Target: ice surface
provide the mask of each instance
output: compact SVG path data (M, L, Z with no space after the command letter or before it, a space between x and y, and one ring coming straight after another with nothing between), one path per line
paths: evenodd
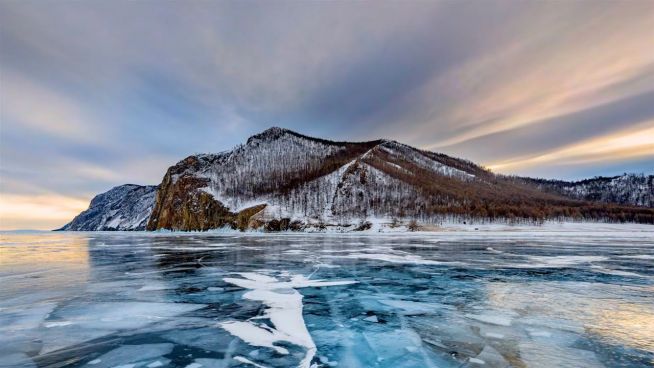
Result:
M201 327L189 329L183 329L179 328L163 334L164 338L178 344L192 347L208 351L223 353L228 352L230 344L235 338L219 328L214 326L208 327Z
M162 343L160 344L126 345L124 345L105 354L96 359L92 365L95 368L109 368L124 365L128 365L135 367L149 366L155 362L160 362L162 366L164 359L156 359L170 353L173 349L174 345L169 343Z
M258 364L244 357L240 356L238 356L234 357L234 361L235 360L242 363L251 365L258 368L265 368L265 366Z
M132 302L112 302L110 303L94 303L78 306L66 306L57 311L58 317L67 320L81 328L119 330L122 329L134 329L142 327L147 324L159 321L202 308L205 305L197 304L168 303Z
M373 253L353 253L345 255L330 256L334 258L341 258L364 259L383 261L387 262L407 264L426 265L461 264L457 262L448 262L432 260L426 260L419 256L408 254L395 254Z
M363 318L363 320L368 322L377 323L378 321L378 317L375 315L370 316L365 318Z
M654 260L654 255L650 255L643 254L639 255L625 255L620 257L627 258L641 259L648 260Z
M334 281L311 280L301 275L292 275L288 281L281 281L276 278L259 273L243 272L238 274L244 278L225 278L224 281L251 290L242 295L246 299L262 302L266 307L262 316L257 316L246 322L238 321L223 322L221 326L232 334L240 338L251 345L270 348L281 354L288 354L288 350L275 344L281 342L287 342L304 347L306 351L306 355L299 364L300 367L309 367L316 352L316 346L305 325L302 312L302 296L295 288L349 285L357 282L348 280ZM263 318L270 320L272 327L256 321Z
M426 303L403 300L380 300L381 303L396 309L400 310L399 314L400 313L407 315L418 315L423 314L432 313L438 310L443 306L441 305L430 303Z
M486 345L480 354L474 358L470 358L470 362L486 366L495 367L509 367L510 363L494 348L490 345Z
M503 326L510 326L512 321L511 317L506 315L487 313L483 313L485 314L480 314L476 315L472 314L466 314L466 317L485 323Z
M139 368L192 367L201 368L224 367L409 367L649 367L654 359L654 305L651 298L654 282L654 227L595 224L562 224L533 230L491 225L476 231L465 227L433 234L351 234L115 233L0 234L0 367L73 366ZM52 259L58 268L46 267Z
M149 284L145 285L139 289L137 290L142 291L157 291L173 289L177 286L173 285L170 285L163 283L151 283L153 284Z
M531 262L520 266L520 267L537 268L541 268L552 267L556 268L573 266L579 264L597 262L604 261L608 259L607 257L599 256L530 256Z
M30 330L39 326L50 314L57 305L53 303L44 303L31 306L8 308L3 308L0 317L0 333L9 334L23 330Z
M44 327L48 328L57 327L67 326L73 324L73 322L69 321L59 321L55 322L48 322L44 323Z

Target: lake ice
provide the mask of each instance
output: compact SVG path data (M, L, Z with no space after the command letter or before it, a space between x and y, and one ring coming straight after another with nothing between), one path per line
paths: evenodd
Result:
M513 231L504 229L434 233L386 234L88 233L2 233L0 247L0 366L7 367L206 367L648 367L654 365L654 227L613 225L576 231L570 227L557 231Z

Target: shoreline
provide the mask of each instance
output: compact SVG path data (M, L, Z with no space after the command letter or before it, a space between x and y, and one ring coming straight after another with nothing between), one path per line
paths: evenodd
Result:
M537 225L527 224L515 224L495 223L477 224L445 223L441 225L422 225L418 230L412 231L408 229L406 225L392 227L382 223L374 223L370 229L364 230L355 230L336 226L325 229L319 229L313 228L296 231L287 230L283 231L248 230L244 231L228 228L222 228L203 231L187 231L167 230L149 231L143 230L131 231L69 231L47 230L1 230L0 234L60 233L91 234L107 234L172 235L256 235L260 236L267 235L307 235L311 234L322 235L413 235L417 236L424 235L454 235L458 233L466 234L511 233L560 233L615 232L619 233L630 232L654 234L654 225L650 224L626 223L576 222L560 222L552 221Z

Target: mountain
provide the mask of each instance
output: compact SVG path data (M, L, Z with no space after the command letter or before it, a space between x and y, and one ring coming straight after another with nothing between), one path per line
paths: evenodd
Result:
M526 178L520 178L521 180L534 185L541 189L568 197L586 201L594 201L608 203L613 203L626 204L635 206L654 207L654 175L630 174L626 174L610 177L597 177L573 182L557 180L553 180Z
M57 230L70 231L104 231L127 230L144 230L154 207L157 186L143 186L131 184L125 184L114 188L93 198L88 209L79 214L69 223Z
M579 190L560 189L569 187L537 179L509 177L495 174L469 161L418 149L390 140L378 140L363 142L339 142L310 137L288 130L274 127L249 138L246 143L221 153L191 155L168 169L158 189L150 189L142 200L126 194L120 205L93 206L81 215L96 209L85 217L92 227L80 226L71 229L95 230L100 222L116 228L117 217L137 230L143 227L143 213L127 212L127 203L138 202L141 210L154 201L145 229L204 230L228 226L234 228L264 228L269 230L319 228L331 225L365 228L368 218L383 218L412 219L423 222L437 222L446 219L462 221L517 221L538 222L548 219L568 219L654 223L654 209L634 205L647 202L632 198L646 198L647 193L626 197L610 195L596 197L588 193L603 192L601 185L583 187L572 185ZM617 204L593 202L588 200L594 200L621 201ZM110 218L114 220L90 222L92 218ZM637 190L647 192L648 186L636 186ZM619 187L623 184L618 181L606 186Z

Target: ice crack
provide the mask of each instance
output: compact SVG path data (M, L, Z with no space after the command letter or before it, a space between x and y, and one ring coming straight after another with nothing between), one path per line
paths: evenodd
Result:
M251 345L270 348L281 354L289 354L288 349L275 345L276 342L287 342L306 348L306 353L299 366L303 368L310 368L312 360L316 353L316 346L306 327L303 317L302 295L295 289L306 287L318 287L344 285L352 284L357 282L348 280L336 281L311 280L301 275L293 275L289 281L281 281L276 278L258 273L246 272L237 274L243 278L224 278L225 282L250 290L242 296L246 299L262 302L266 307L263 315L251 318L246 321L229 321L221 323L221 327ZM269 320L273 327L256 321L264 318Z

